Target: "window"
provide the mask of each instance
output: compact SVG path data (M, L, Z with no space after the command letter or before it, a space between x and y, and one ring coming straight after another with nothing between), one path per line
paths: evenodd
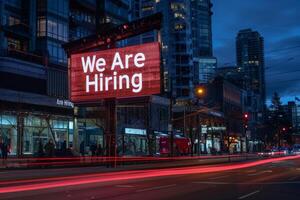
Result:
M44 18L39 18L38 21L37 27L38 33L37 31L37 36L42 37L42 36L46 36L46 19Z
M18 18L13 16L9 16L8 21L8 25L11 26L15 25L20 24L20 19L18 19Z
M7 38L8 48L8 49L21 50L21 44L20 40L19 40L12 38Z
M50 0L52 1L48 1L48 7L49 11L56 14L64 17L68 17L69 7L69 3L68 5L69 1L67 0Z
M68 41L68 34L67 23L65 23L61 21L51 19L47 19L47 36L53 38L63 41Z
M185 19L184 15L181 13L175 12L174 15L175 18Z
M61 46L61 44L55 42L49 41L48 42L48 50L49 56L51 61L54 61L60 63L66 63L67 61L66 55L64 51Z
M185 25L183 24L176 24L174 28L176 30L184 30L185 29Z
M7 144L10 150L11 155L16 155L17 149L17 120L16 116L12 115L0 115L0 140Z
M37 35L38 37L42 37L46 36L62 41L67 42L68 40L68 27L66 22L60 21L56 19L52 19L50 18L46 19L45 17L41 17L38 19L37 28Z

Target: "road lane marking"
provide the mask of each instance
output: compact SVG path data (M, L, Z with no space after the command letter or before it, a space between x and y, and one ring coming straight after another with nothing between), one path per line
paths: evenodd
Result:
M260 175L266 173L272 173L272 170L267 170L263 171L251 174L248 174L248 176L253 176Z
M293 181L277 182L221 182L205 181L197 181L195 182L191 182L194 184L203 184L220 185L274 185L291 184L300 184L300 181Z
M260 192L261 191L257 190L255 191L250 193L242 196L237 199L244 199L251 196Z
M229 175L225 175L223 176L216 177L208 178L210 180L222 179L223 178L229 177Z
M201 181L195 181L197 182L193 182L191 183L198 184L205 184L220 185L225 185L232 184L234 183L222 182L215 182Z
M175 187L176 185L177 184L173 184L169 185L159 186L148 188L137 190L135 191L138 192L143 192L155 190L164 189L172 187Z
M296 176L295 176L288 179L290 181L294 180L300 177L298 176L300 175Z
M136 186L131 185L115 185L115 187L124 188L132 188Z

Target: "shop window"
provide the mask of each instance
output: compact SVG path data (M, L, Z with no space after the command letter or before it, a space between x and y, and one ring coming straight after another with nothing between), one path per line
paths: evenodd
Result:
M55 148L59 150L62 146L63 142L65 141L69 144L69 135L70 123L73 131L73 126L71 122L67 119L49 119L48 123L44 117L34 116L28 116L24 118L24 126L23 149L23 154L38 154L40 148L45 146L50 139L54 140L56 145Z
M21 44L20 40L19 40L12 38L7 38L8 49L21 50Z
M17 151L17 121L16 116L10 115L0 115L0 142L6 143L8 145L9 149L10 155L16 155Z
M49 131L47 123L45 119L35 116L28 116L24 118L24 127L23 148L23 153L26 154L36 154L39 152L40 148L40 142L42 147L48 142L49 138Z

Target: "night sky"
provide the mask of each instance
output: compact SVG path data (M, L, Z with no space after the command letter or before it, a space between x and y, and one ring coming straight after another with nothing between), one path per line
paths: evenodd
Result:
M267 97L269 99L275 91L279 92L283 102L290 100L294 100L295 95L300 99L300 0L212 0L213 4L213 34L214 54L218 59L219 67L230 65L235 65L236 61L235 56L235 38L237 33L240 29L251 28L258 31L264 37L265 43L265 61L266 75Z

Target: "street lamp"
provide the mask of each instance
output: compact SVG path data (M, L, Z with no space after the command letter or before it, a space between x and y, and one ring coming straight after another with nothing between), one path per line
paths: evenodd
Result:
M204 98L206 94L205 95L206 91L206 88L203 86L197 86L195 89L195 96L199 99Z

